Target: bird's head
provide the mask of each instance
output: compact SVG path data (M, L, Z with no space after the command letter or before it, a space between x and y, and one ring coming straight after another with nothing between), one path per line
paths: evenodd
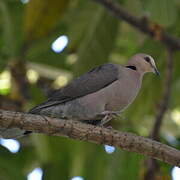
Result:
M156 74L156 75L160 75L159 71L158 71L154 60L150 55L144 54L140 53L142 54L137 54L130 58L129 63L128 61L128 65L133 66L135 66L137 71L141 73L142 74L144 74L148 72L152 72Z

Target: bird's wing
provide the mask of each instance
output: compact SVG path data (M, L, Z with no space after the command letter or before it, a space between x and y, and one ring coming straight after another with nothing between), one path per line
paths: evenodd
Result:
M45 102L37 106L30 110L30 113L38 113L41 109L52 106L56 105L75 99L95 92L107 86L118 79L119 75L119 70L118 65L108 63L95 68L76 79L75 79L69 84L63 88L62 88L58 90Z

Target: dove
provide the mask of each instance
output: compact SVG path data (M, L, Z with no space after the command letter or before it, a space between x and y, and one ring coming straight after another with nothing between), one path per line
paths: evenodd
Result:
M29 111L29 113L42 115L57 118L63 119L67 119L85 122L96 125L102 126L125 110L135 99L139 92L141 87L143 77L145 73L151 72L159 75L154 59L149 55L140 53L131 57L126 65L122 65L110 63L107 63L100 66L94 68L88 72L77 78L73 80L66 86L58 90L46 101L36 106ZM30 133L28 130L24 134Z

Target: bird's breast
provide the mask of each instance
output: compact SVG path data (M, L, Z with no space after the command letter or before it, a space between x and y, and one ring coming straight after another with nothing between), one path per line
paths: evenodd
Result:
M131 104L137 95L141 86L141 79L138 77L131 78L131 75L128 79L128 77L121 78L120 80L116 81L110 86L106 89L108 96L106 107L106 110L117 111L121 111L126 108L127 108L128 105Z

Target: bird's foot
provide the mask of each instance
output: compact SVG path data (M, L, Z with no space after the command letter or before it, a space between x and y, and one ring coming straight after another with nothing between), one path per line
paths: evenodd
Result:
M113 130L113 128L114 127L110 126L105 127L110 130Z
M116 117L122 112L120 111L105 111L99 114L104 115L110 115Z
M102 120L100 121L99 125L102 126L111 120L117 117L120 113L120 111L105 111L101 113L98 115L103 116Z

